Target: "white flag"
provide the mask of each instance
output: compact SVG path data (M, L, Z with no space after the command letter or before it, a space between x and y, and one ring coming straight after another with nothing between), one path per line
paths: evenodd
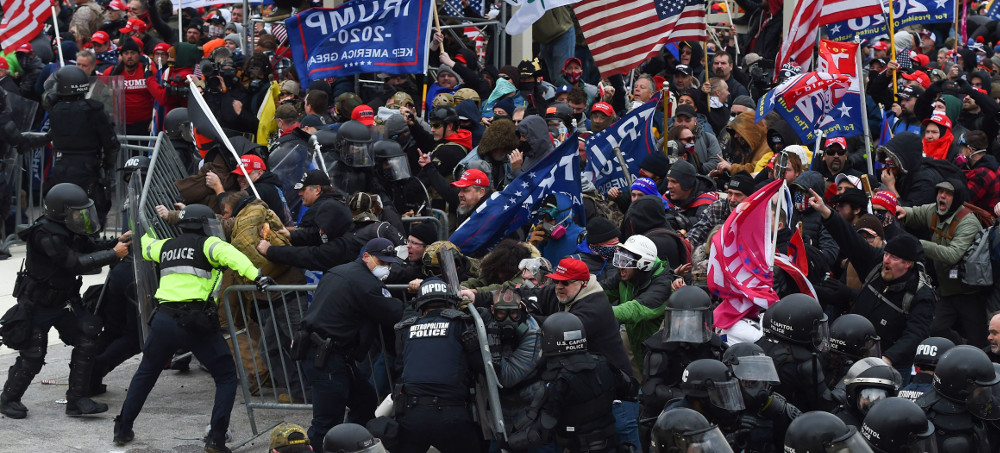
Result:
M521 0L519 9L512 16L508 22L505 29L507 34L512 35L518 35L522 33L543 16L546 11L548 10L578 2L580 0Z

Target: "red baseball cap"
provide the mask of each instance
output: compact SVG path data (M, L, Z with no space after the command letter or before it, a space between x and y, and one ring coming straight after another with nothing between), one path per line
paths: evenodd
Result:
M472 186L485 187L489 187L489 180L486 174L482 171L478 169L470 169L462 173L460 179L451 183L452 186L460 188L464 188Z
M847 145L845 137L836 137L827 139L825 143L824 148L829 148L833 144L840 145L843 149L847 149Z
M923 89L927 89L931 83L930 77L924 72L919 70L915 71L911 74L902 73L901 75L904 79L909 80L914 80L918 81L920 85Z
M929 56L922 54L918 54L917 56L912 59L917 62L918 62L920 67L925 67L929 64L930 58L929 60Z
M600 112L606 115L606 116L611 117L615 115L615 111L611 105L605 102L596 102L592 108L592 112Z
M148 29L144 21L140 19L136 18L131 18L125 27L119 29L119 33L143 32Z
M127 9L125 4L120 0L112 0L107 6L108 9L116 11L124 11Z
M874 50L889 50L889 45L886 41L882 41L880 40L873 45Z
M107 44L110 40L108 33L101 31L96 31L91 37L91 41L97 43L103 44Z
M241 175L244 173L240 168L245 168L247 173L256 170L266 170L266 167L262 158L254 154L248 154L241 157L241 164L234 170L230 173Z
M169 44L164 42L161 42L156 45L153 50L153 53L160 52L168 52L171 47L173 47Z
M950 119L945 112L939 111L935 111L930 118L922 120L922 124L925 125L932 122L950 129L952 128L952 123Z
M365 103L354 108L351 115L352 119L360 122L367 126L371 126L374 124L375 116L373 109Z
M555 272L546 275L546 277L559 281L574 280L588 282L590 278L590 273L586 264L581 260L570 258L563 258L558 265Z
M20 52L29 53L33 52L33 48L31 44L29 43L25 43L21 45L15 50L15 53Z
M9 68L9 64L6 58L0 58L0 69L8 70Z

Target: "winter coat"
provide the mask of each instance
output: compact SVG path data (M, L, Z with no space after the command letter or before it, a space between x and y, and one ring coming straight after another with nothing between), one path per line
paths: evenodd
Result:
M750 153L742 152L742 159L738 162L731 162L731 168L728 172L732 175L744 171L751 173L755 173L761 169L756 168L757 162L761 160L763 156L771 151L767 141L767 125L763 122L755 122L755 114L752 112L744 112L736 117L728 126L732 128L749 144ZM731 140L730 147L736 146Z
M936 225L930 224L937 209L936 202L924 205L905 208L907 213L903 220L908 229L918 229L935 228L931 241L921 240L926 257L933 261L939 289L942 297L947 297L960 294L977 294L981 289L962 283L960 279L949 278L949 273L954 269L971 245L976 235L983 228L976 216L970 212L958 221L957 215L965 209L960 207L953 212L944 216L939 216ZM942 236L939 232L949 232L952 222L959 222L954 230L954 236L950 239ZM960 194L956 193L953 203L962 203L962 198Z
M548 128L547 122L541 117L536 115L531 115L526 117L517 125L516 130L530 145L530 151L520 150L524 153L521 168L513 171L515 177L527 171L540 161L544 159L554 148Z
M833 267L839 252L839 247L822 224L822 215L811 208L804 211L793 210L792 217L792 223L788 228L792 228L802 221L803 240L805 244L814 246L819 250L827 267ZM792 183L807 189L811 189L818 194L823 193L826 185L822 175L814 171L805 171Z
M672 272L663 261L656 259L651 271L639 271L634 280L622 282L620 272L612 272L607 277L604 291L613 305L612 309L616 319L625 326L633 359L633 364L641 370L643 353L642 344L653 334L659 330L663 321L666 303L671 293Z

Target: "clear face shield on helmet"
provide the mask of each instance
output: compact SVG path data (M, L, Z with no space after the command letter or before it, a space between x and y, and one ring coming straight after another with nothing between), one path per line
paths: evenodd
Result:
M89 235L99 232L102 228L96 208L92 199L87 205L80 207L67 207L65 214L65 224L67 228L76 233L85 235Z
M901 451L908 453L938 453L938 445L935 432L931 432L930 434L922 437L918 436L911 436L911 440L905 445Z
M668 309L664 311L663 332L663 342L679 342L700 344L708 342L712 338L711 323L711 310L672 310ZM618 261L619 251L615 256L615 260ZM634 258L631 267L636 267Z
M867 414L869 409L877 402L889 397L888 391L883 388L864 388L858 393L857 407L862 413Z
M735 379L731 379L727 381L714 381L709 383L707 391L710 403L714 406L732 412L744 410L745 405L740 385L739 380Z
M820 352L827 352L830 348L830 333L828 319L825 314L822 319L816 322L812 334L812 342L815 349Z
M221 221L217 218L212 217L206 220L204 227L204 233L208 236L214 236L219 238L225 241L226 239L225 235Z
M826 453L873 453L873 451L860 433L852 426L848 426L849 430L848 434L839 439L836 439L824 445L824 449Z
M342 146L340 159L348 166L357 168L370 167L374 166L374 160L371 142L357 142L347 141Z
M771 357L763 355L750 355L736 358L731 364L734 375L741 381L747 383L761 382L772 383L780 383L780 379Z
M617 268L624 269L637 268L638 256L619 247L616 251L614 255L612 264Z
M653 434L653 451L659 453L675 452L688 453L731 453L733 450L718 427L713 426L706 430L683 433L674 432L671 439L655 439L656 433ZM660 448L660 444L670 443L669 448Z
M394 181L398 181L407 179L411 177L410 169L407 157L403 155L388 157L382 165L382 171L389 180Z
M548 278L544 276L549 269L545 269L546 263L542 261L545 258L525 258L520 261L518 266L525 284L529 287L540 287L544 285L548 282Z

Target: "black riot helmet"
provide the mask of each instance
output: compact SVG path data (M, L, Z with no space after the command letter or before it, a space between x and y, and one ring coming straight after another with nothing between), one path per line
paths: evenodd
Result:
M707 398L713 406L730 411L738 411L746 409L740 388L739 382L728 367L719 360L711 359L700 359L692 362L686 367L682 374L680 388L688 398Z
M860 429L862 435L874 451L878 453L909 453L913 452L930 453L937 453L937 444L933 423L929 421L924 411L914 402L904 398L892 397L881 401L870 409L865 417Z
M896 396L901 385L901 377L897 378L898 372L880 358L868 357L860 360L851 366L843 380L846 386L847 399L853 408L864 414L877 402L887 398Z
M370 167L374 165L371 130L361 122L355 120L351 120L342 124L337 133L337 149L340 159L345 165L358 168Z
M455 124L457 129L460 120L458 115L453 107L445 106L434 107L427 121L432 124L440 123L444 129L450 124Z
M722 362L730 367L736 377L745 383L757 382L778 383L780 380L771 357L767 356L763 349L754 343L742 342L730 346L723 354Z
M921 371L934 371L937 365L939 358L947 351L955 347L955 345L951 340L941 337L929 337L921 342L918 346L914 357L913 364L921 369Z
M586 332L583 324L577 316L568 312L557 312L547 318L542 325L543 341L542 347L544 356L555 356L587 352L587 343Z
M855 314L846 314L837 318L830 326L830 351L846 355L850 360L856 361L866 357L881 357L880 338L877 334L874 325L865 317Z
M945 352L940 358L936 367L933 382L933 386L937 393L954 402L965 403L970 411L995 407L992 400L992 393L989 388L1000 382L1000 377L994 370L993 365L984 351L975 347L967 345L959 345Z
M862 453L873 453L871 449L853 426L846 425L840 418L827 412L813 411L798 416L789 424L784 441L784 453L828 453L839 452Z
M454 308L457 304L457 296L450 291L448 285L441 278L431 277L423 280L419 288L417 296L414 303L414 307L419 311L423 310L426 305L432 302L443 302L447 308Z
M674 291L668 298L664 313L663 329L663 342L679 342L700 344L710 341L713 335L713 323L711 307L712 302L710 296L703 290L694 286L684 286Z
M795 293L782 298L766 310L763 319L763 328L765 335L769 335L792 343L811 346L820 351L824 351L828 348L829 336L828 319L821 306L813 297L800 293Z
M330 429L325 436L323 442L323 453L384 453L386 452L380 440L374 436L366 429L360 425L352 423L342 423Z
M313 136L321 148L322 152L329 153L336 151L338 132L326 129L317 130Z
M89 78L83 70L76 66L65 66L59 69L53 74L53 78L57 84L56 91L60 98L83 97L89 90Z
M678 407L668 410L664 410L657 418L651 432L651 453L685 453L693 451L708 453L732 453L732 449L717 426L713 425L701 414L693 409L682 407Z
M179 107L170 110L166 115L164 119L164 128L169 137L182 139L190 143L194 143L193 132L189 115L187 108Z
M52 221L62 223L70 230L76 233L87 235L99 232L101 227L97 211L93 202L82 188L72 183L61 183L52 187L45 196L45 216Z
M221 237L222 232L221 225L213 210L207 206L202 204L190 204L183 208L178 218L178 226L182 229L210 236L216 236Z
M376 170L382 177L390 181L398 181L408 179L411 175L408 159L397 142L390 140L379 140L373 146L373 151L376 163Z
M140 172L140 175L144 180L149 170L151 160L148 156L138 155L140 156L133 156L126 160L123 166L117 170L124 172L122 174L124 180L127 181L136 171Z

